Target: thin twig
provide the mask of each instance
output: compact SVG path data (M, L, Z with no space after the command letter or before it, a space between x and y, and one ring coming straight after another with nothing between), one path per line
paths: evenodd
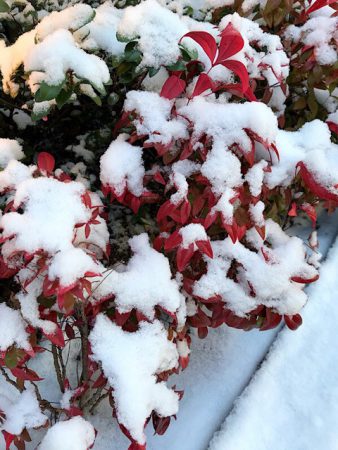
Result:
M59 362L58 356L57 349L56 345L52 344L52 350L54 365L55 370L57 378L57 379L61 392L64 393L64 383L60 367Z
M15 381L10 378L4 368L0 366L0 370L5 379L8 383L12 385L20 392L22 392L22 389L17 385Z

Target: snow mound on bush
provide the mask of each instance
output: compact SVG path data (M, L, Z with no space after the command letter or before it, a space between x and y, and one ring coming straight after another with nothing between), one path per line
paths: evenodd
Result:
M168 340L167 333L162 324L157 320L152 323L141 322L138 331L131 333L124 331L102 314L98 314L95 325L90 335L90 339L94 359L102 364L103 371L114 391L118 419L129 431L132 437L140 444L145 444L145 436L143 431L146 420L154 409L161 416L165 417L178 413L178 394L168 388L164 382L157 382L156 374L172 369L176 366L178 359L177 347Z
M20 435L25 428L30 428L39 427L45 424L48 419L41 411L35 393L32 389L28 388L18 395L14 392L10 399L7 393L0 393L0 409L6 416L4 422L0 425L0 429L4 430L9 433L15 435ZM51 450L51 448L47 449Z
M11 346L15 345L20 348L27 350L31 350L31 346L28 341L28 334L25 330L26 325L18 311L8 307L5 303L0 303L0 350L3 351L7 350Z
M153 319L155 306L158 305L167 311L174 313L178 310L181 302L181 296L177 282L172 277L168 259L162 254L153 249L150 245L148 235L144 233L130 239L129 243L134 254L125 267L121 268L120 273L112 269L109 274L98 280L98 284L94 288L93 296L97 300L115 295L115 303L120 313L131 311L134 307L150 319Z
M306 256L302 240L296 237L288 237L276 223L269 219L266 223L266 238L265 243L254 229L249 230L247 236L251 244L255 246L255 250L251 250L239 242L233 243L229 237L222 241L213 241L212 246L214 255L213 259L207 258L207 273L200 278L194 285L194 294L205 299L220 295L228 308L237 315L241 317L261 304L274 309L281 314L296 314L306 302L307 297L303 290L303 285L291 279L314 279L317 275L317 270L306 262ZM237 274L237 281L227 277L227 273L235 263Z
M44 438L38 448L40 450L87 450L93 445L95 438L95 431L93 426L87 421L80 416L76 416L66 421L59 422L52 426L47 432Z
M11 160L19 160L23 158L24 154L22 150L22 146L15 140L10 139L6 139L0 138L0 166L1 168L5 168Z
M100 178L103 185L113 188L117 196L121 195L127 190L138 197L143 193L143 179L145 172L142 159L142 148L137 146L133 146L127 142L125 142L128 137L127 135L120 135L116 140L112 142L107 150L101 158L100 163L101 165Z

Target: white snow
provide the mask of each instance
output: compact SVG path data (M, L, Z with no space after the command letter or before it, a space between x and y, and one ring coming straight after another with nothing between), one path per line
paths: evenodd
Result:
M178 410L178 395L166 386L165 382L157 382L156 374L174 368L178 360L178 354L175 345L168 340L166 331L161 323L157 320L152 323L141 322L138 332L130 333L124 331L105 316L101 314L97 316L94 328L90 335L90 340L92 347L94 359L102 364L103 370L114 390L114 396L116 404L118 420L130 431L132 437L141 444L145 443L145 436L143 431L146 420L154 409L162 417L176 414Z
M14 159L9 162L7 166L4 170L0 172L0 192L4 192L6 190L10 190L14 189L22 182L26 180L31 178L32 174L32 168L25 165Z
M0 425L0 429L7 431L9 433L16 435L20 435L24 428L28 428L39 427L45 424L48 419L41 411L35 393L31 387L30 389L24 390L21 394L17 395L17 391L14 395L9 395L4 392L0 392L0 409L5 413L6 417L5 421Z
M88 22L94 17L95 13L92 8L88 5L84 4L77 4L60 11L54 11L49 14L43 18L39 24L35 28L36 32L36 36L38 40L42 40L55 31L60 29L64 29L72 31L75 31L80 28Z
M337 60L337 50L336 48L338 17L317 16L311 18L305 22L305 24L299 27L292 25L288 26L285 32L285 37L295 42L302 42L305 46L314 47L315 56L320 65L329 65L334 64Z
M138 39L138 46L143 55L141 66L152 67L158 67L175 63L180 55L180 51L178 45L179 40L188 30L185 24L181 21L179 17L167 9L163 7L155 0L147 0L134 7L130 6L124 10L124 14L118 26L118 31L121 35L131 39Z
M306 302L307 297L303 290L302 285L291 281L291 277L301 277L307 279L313 278L317 273L316 268L306 263L306 253L301 239L287 236L277 224L270 219L266 223L266 243L260 238L254 229L250 229L247 234L251 244L257 246L258 253L251 250L238 241L234 245L229 237L222 241L213 241L212 246L214 255L213 259L207 258L207 272L194 285L194 295L207 299L216 295L220 295L228 308L239 316L243 316L258 306L263 304L274 309L281 314L295 314L303 307ZM226 276L233 260L239 263L237 282ZM266 261L264 255L259 249L263 249L270 259ZM254 289L255 296L250 296L250 286Z
M172 139L180 139L187 137L186 125L181 120L175 119L171 119L172 102L166 99L161 97L156 93L152 92L135 91L131 91L127 93L124 110L130 112L135 111L140 117L133 122L139 135L149 135L147 142L160 142L165 144L169 143Z
M108 68L103 60L96 56L88 54L83 50L77 47L76 43L72 35L68 30L60 29L47 36L43 41L34 46L24 60L24 65L25 71L41 71L45 72L45 82L49 85L58 85L64 81L66 72L71 69L75 73L78 78L87 80L96 88L100 91L104 89L103 85L109 81L110 77Z
M338 414L338 375L334 367L338 338L336 331L338 312L336 295L338 288L337 272L338 252L338 241L336 241L326 261L322 264L320 280L308 289L309 301L302 313L304 324L295 332L285 329L281 332L266 360L236 404L232 414L228 416L220 432L216 434L210 445L209 450L239 449L244 450L282 450L289 448L300 450L309 448L333 450L337 449L336 430L336 418Z
M303 161L305 165L312 174L317 182L333 193L338 194L338 146L331 141L331 134L327 124L317 119L304 125L299 130L294 132L279 130L277 135L276 142L278 149L280 149L280 162L273 165L271 173L265 173L265 182L271 188L280 185L288 186L295 175L297 162Z
M116 33L119 22L123 13L123 9L118 9L114 7L110 1L107 1L95 9L95 16L93 20L75 33L75 37L79 39L83 37L81 44L81 48L85 50L92 50L101 49L113 55L118 56L124 52L125 44L117 40Z
M0 351L6 351L10 347L14 345L25 350L31 350L31 346L28 341L28 334L25 329L26 325L18 311L9 307L4 303L0 303Z
M138 197L143 193L143 179L145 172L142 159L142 147L134 146L125 141L129 136L122 134L114 141L110 145L107 150L100 159L101 170L100 171L100 177L102 184L111 187L117 195L122 195L127 189L133 194Z
M0 166L1 168L5 168L11 160L19 160L23 158L24 154L22 150L22 147L16 140L0 138Z
M185 226L180 229L180 233L182 237L182 247L185 248L189 247L189 245L196 242L197 241L202 240L200 241L205 241L209 240L204 227L200 224L193 224L193 223Z
M99 277L97 287L93 286L93 294L95 299L104 298L115 294L115 303L118 309L121 313L129 311L135 308L142 312L148 319L153 319L154 315L154 308L157 304L170 312L175 313L180 306L181 296L177 282L172 277L170 269L169 262L165 256L150 247L148 235L144 233L130 239L129 244L134 254L125 267L119 272L112 269L108 275L103 275L102 281Z
M40 450L87 450L93 445L95 438L95 431L93 426L79 415L68 420L58 422L51 427L47 432L44 438L38 448Z

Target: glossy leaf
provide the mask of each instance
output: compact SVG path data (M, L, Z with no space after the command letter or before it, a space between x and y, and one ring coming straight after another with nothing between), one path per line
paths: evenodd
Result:
M181 79L177 76L175 75L171 75L166 81L163 86L161 91L160 96L165 98L169 100L171 100L178 97L184 90L186 86L186 85L185 81Z
M182 37L180 41L181 42L183 38L188 37L192 39L200 45L208 57L212 65L213 63L216 55L217 49L217 45L215 39L210 33L203 31L191 31L193 32L189 32Z
M244 41L240 33L235 29L230 22L226 27L221 34L221 40L219 46L219 52L216 60L215 65L220 63L236 54L243 49L244 45Z
M37 163L39 170L42 171L47 172L47 174L49 174L53 172L55 165L55 160L53 156L50 153L46 152L42 152L38 154Z

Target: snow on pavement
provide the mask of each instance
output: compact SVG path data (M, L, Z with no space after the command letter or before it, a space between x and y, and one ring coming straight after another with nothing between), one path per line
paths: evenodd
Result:
M303 325L295 333L285 328L281 331L266 360L236 404L232 412L225 421L220 431L216 433L209 446L209 450L283 450L287 449L298 450L338 450L337 430L338 408L338 334L337 330L338 316L338 238L321 268L320 280L308 289L309 301L303 312Z

